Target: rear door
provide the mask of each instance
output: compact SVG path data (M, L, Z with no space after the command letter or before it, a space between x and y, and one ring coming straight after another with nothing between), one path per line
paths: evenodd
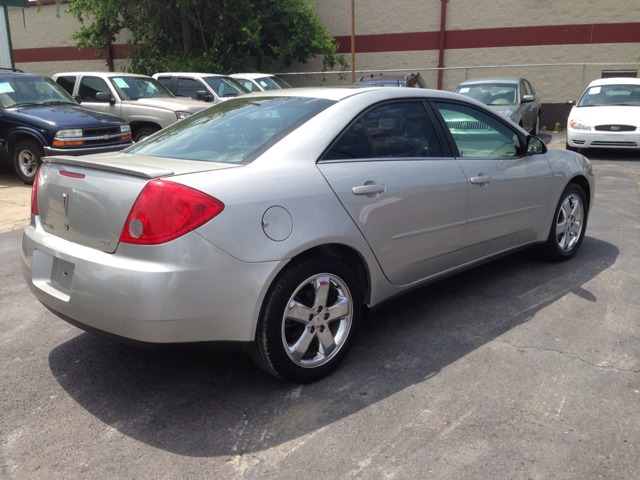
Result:
M457 266L458 252L464 246L462 233L466 223L468 204L466 179L460 167L443 143L431 120L427 107L420 101L404 101L381 104L360 115L333 144L318 163L318 167L327 180L369 244L389 281L397 285L406 285Z
M469 191L469 214L466 235L468 244L459 260L463 264L538 240L541 231L549 227L544 225L553 179L551 167L544 154L530 155L526 154L525 138L506 124L489 114L471 106L450 102L432 102L437 112L468 183Z

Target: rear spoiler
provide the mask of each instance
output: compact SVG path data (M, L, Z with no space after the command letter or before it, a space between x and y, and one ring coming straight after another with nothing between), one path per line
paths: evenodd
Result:
M151 166L122 162L115 162L112 156L108 162L97 159L90 159L85 157L63 156L56 156L54 157L44 157L42 162L46 163L66 165L112 172L150 179L167 176L174 175L174 171Z

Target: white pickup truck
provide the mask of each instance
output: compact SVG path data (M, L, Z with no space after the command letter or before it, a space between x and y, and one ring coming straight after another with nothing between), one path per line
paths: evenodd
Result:
M100 111L114 114L126 120L130 124L134 141L139 141L159 130L210 106L210 104L186 98L177 98L163 86L151 77L142 75L111 72L66 72L53 75L53 79L84 106Z

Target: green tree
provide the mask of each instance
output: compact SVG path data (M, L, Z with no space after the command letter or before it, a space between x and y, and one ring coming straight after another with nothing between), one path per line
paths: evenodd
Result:
M106 49L115 42L117 34L128 29L133 37L127 42L133 45L130 71L149 75L159 71L196 71L222 73L242 71L284 69L290 67L294 61L305 63L311 58L322 55L323 71L337 66L342 70L349 68L344 56L336 54L338 45L328 33L308 0L69 0L66 11L81 22L81 29L70 36L79 48L91 47ZM60 8L62 0L57 0Z

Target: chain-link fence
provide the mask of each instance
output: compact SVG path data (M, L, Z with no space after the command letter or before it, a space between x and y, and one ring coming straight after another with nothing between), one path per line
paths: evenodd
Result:
M506 77L519 77L526 78L534 88L542 101L541 129L548 131L566 130L566 121L571 108L566 102L570 100L577 100L591 81L601 78L620 77L637 77L640 63L575 63L481 66L434 68L423 68L388 70L376 70L356 71L356 80L371 73L382 73L397 74L419 72L429 88L436 88L438 84L438 72L442 69L442 89L451 91L461 82L468 79ZM278 75L294 87L329 86L346 86L351 84L351 71L344 72L308 72L282 73Z

